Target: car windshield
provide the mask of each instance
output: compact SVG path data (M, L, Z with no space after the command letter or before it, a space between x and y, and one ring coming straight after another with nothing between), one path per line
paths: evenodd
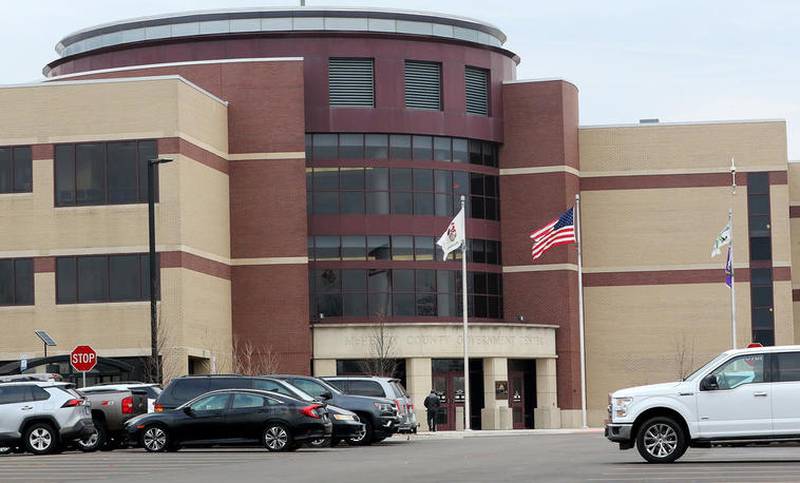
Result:
M704 369L717 365L723 359L728 356L725 352L717 356L705 364L701 366L691 373L686 376L681 380L685 381L690 381L696 378Z

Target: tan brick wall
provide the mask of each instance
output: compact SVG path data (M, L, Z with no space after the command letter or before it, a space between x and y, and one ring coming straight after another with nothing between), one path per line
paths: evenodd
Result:
M582 127L579 132L580 160L582 174L593 172L661 172L669 170L694 171L704 171L728 168L731 156L735 157L737 165L744 169L785 167L787 160L786 125L784 121L754 121L748 122L680 124L665 124L645 126L603 127Z
M729 188L710 188L587 191L582 193L581 207L585 266L588 271L601 269L627 271L633 268L647 269L691 267L723 269L724 255L714 258L710 256L713 240L727 222L731 197ZM748 261L747 220L747 202L746 187L737 189L734 224L737 259L737 266Z
M730 348L730 290L723 284L660 285L617 287L586 287L586 335L588 398L588 409L599 411L606 407L608 394L620 388L678 380L680 375L680 353L685 352L684 367L696 368L721 352ZM737 283L737 340L740 347L750 342L750 306L749 283ZM596 427L601 421L590 421Z

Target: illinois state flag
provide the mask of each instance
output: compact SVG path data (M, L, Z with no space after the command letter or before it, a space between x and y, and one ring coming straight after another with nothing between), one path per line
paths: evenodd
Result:
M437 245L441 247L444 253L443 259L446 260L449 253L460 248L465 241L465 222L464 211L463 208L450 223L444 233L437 242Z

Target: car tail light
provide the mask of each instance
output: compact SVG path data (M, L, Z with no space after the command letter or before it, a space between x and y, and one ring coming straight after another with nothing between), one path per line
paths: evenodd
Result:
M164 407L163 405L159 403L155 403L154 406L154 412L159 413L165 412L164 411Z
M308 406L301 408L301 413L308 417L320 420L321 416L317 410L323 406L317 404L313 404Z
M401 401L398 399L396 399L395 402L398 414L403 414Z
M407 406L409 410L410 411L414 411L414 404L412 403Z
M85 405L85 401L81 399L79 399L74 398L66 401L62 406L62 408L73 407L82 406L80 405Z
M123 414L134 414L134 401L132 396L128 396L123 398L121 404Z

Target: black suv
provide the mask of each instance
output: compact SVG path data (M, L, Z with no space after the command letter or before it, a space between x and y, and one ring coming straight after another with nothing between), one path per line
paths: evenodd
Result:
M401 421L394 403L392 400L384 398L350 395L346 395L323 380L310 376L288 375L273 375L269 377L286 381L315 398L356 413L365 425L365 431L357 437L348 439L349 443L360 445L367 445L381 441L397 432Z

